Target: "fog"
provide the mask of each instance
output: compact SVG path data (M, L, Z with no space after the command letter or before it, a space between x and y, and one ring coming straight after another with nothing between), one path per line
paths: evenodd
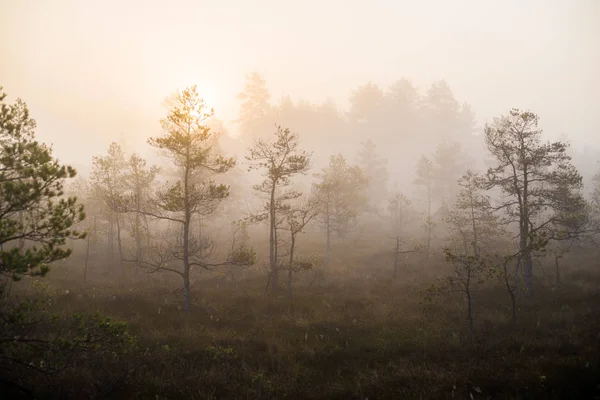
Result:
M288 95L297 100L319 103L331 97L340 109L349 110L348 98L355 88L370 81L385 87L404 77L423 90L436 80L445 79L458 99L472 105L479 127L512 107L534 110L541 118L548 135L566 134L576 147L598 147L600 86L599 5L595 0L565 1L487 2L477 1L326 1L255 1L177 1L166 3L158 1L12 1L0 1L0 55L0 77L8 95L26 99L38 122L40 138L55 144L55 154L68 163L85 164L111 141L124 141L134 148L143 147L146 138L160 129L158 122L165 112L161 102L170 92L197 83L204 98L215 108L216 116L224 121L231 136L237 134L238 103L235 96L243 86L245 74L255 70L263 75L275 102Z
M20 398L346 398L600 398L599 289L600 199L600 1L357 0L158 1L0 0L0 387Z

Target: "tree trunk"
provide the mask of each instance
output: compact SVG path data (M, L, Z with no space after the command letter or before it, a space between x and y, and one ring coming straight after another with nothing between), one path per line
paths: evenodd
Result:
M527 166L525 166L523 173L523 198L522 203L523 205L520 216L521 228L521 236L520 240L521 246L521 251L523 251L523 275L526 293L529 295L533 295L533 267L531 250L530 245L529 214L528 191L528 184L529 186Z
M530 250L526 252L523 268L523 275L525 284L526 292L529 296L533 296L534 287L533 282L533 263L531 254Z
M114 222L113 215L111 215L109 219L108 240L108 255L111 262L111 263L114 262Z
M87 275L89 263L90 250L91 244L91 238L93 233L95 229L95 224L96 218L94 215L92 227L88 233L86 243L86 252L84 270L84 274L83 279L84 285L87 281Z
M191 309L190 290L190 269L189 242L190 228L192 217L192 213L190 205L189 192L190 157L188 148L188 153L186 157L186 161L184 173L184 203L183 238L183 264L184 270L183 274L184 284L184 311L188 313Z
M274 294L278 291L278 282L277 259L277 240L276 223L275 184L274 182L271 190L270 203L270 245L270 275L269 279L271 283L271 287Z
M472 303L470 283L471 280L470 273L468 273L466 282L465 286L465 290L467 305L467 316L468 326L469 332L472 337L474 330L474 328L472 310Z
M328 265L330 261L331 251L331 223L330 219L331 217L329 212L329 208L327 206L326 215L326 255L327 263Z
M116 217L117 241L117 247L119 255L119 258L118 263L120 264L121 268L121 276L124 277L125 275L125 269L123 261L123 254L121 236L121 231L119 214L117 212ZM123 283L123 279L121 279L121 283Z
M474 207L474 200L471 195L470 202L471 214L471 218L473 233L473 244L472 244L474 252L475 257L479 256L478 243L478 238L476 226L476 221Z
M141 221L140 214L138 207L138 212L136 213L135 220L135 234L136 256L136 266L135 273L136 281L140 282L140 264L142 256L142 244Z
M184 311L186 312L190 312L191 308L190 289L190 287L189 266L185 271L183 275L184 287Z
M188 312L191 310L190 291L190 275L189 252L189 239L190 219L189 215L186 215L184 224L183 225L183 264L184 270L183 274L184 286L184 311Z
M509 290L509 293L511 301L511 321L512 325L515 325L517 316L516 315L516 301L515 297L514 290Z
M504 274L504 280L505 286L510 297L511 303L511 308L512 314L511 322L514 326L516 323L516 301L514 291L514 287L511 287L510 282L508 276L508 269L506 261L503 266ZM520 263L520 261L517 262Z
M291 238L290 251L289 263L288 276L288 291L290 298L292 295L292 290L293 268L294 252L295 246L295 234L292 230Z
M396 239L396 243L394 261L394 278L396 279L398 275L399 259L399 238L397 235Z
M428 217L427 222L427 231L428 235L427 242L427 257L431 256L430 255L431 244L432 232L432 221L431 217Z
M531 256L529 246L529 242L528 238L529 234L529 224L525 217L521 217L520 226L520 232L519 249L521 253L519 256L517 267L521 269L526 293L529 292L530 294L531 284L531 276L532 278L531 269L532 268L531 261Z
M514 277L513 277L515 284L515 289L518 289L518 287L520 280L519 276L521 269L522 259L522 255L520 255L517 258L514 273Z
M428 208L428 218L427 222L428 226L428 230L427 251L427 257L429 257L430 253L431 244L432 230L431 207L431 183L430 179L428 179L427 184L427 188L428 192L427 196Z

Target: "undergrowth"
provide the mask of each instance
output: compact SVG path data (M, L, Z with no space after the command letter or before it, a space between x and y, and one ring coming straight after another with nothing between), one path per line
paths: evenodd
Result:
M51 282L43 293L24 283L22 290L41 298L50 298L47 308L56 313L98 313L127 323L129 334L136 339L133 349L113 357L86 358L67 373L54 375L52 385L40 386L38 381L27 382L40 398L193 399L265 399L288 398L323 399L376 399L471 398L475 399L594 398L600 396L600 325L598 281L574 275L558 290L542 284L534 299L520 298L517 326L511 325L509 304L500 287L487 287L476 294L475 334L468 334L461 297L446 296L438 302L423 302L422 287L381 279L367 279L344 285L328 282L297 289L291 299L285 295L264 297L264 281L258 278L241 281L206 281L194 289L196 302L191 313L185 313L176 297L169 297L155 287L138 285L93 286L74 285L64 290L64 282Z

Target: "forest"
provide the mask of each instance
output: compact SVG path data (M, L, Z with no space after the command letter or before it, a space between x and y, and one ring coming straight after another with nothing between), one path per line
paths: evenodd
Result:
M146 138L158 161L154 163L114 142L91 159L89 173L83 175L54 157L52 146L36 140L36 122L24 100L9 101L6 93L0 93L0 295L0 385L9 398L251 399L276 398L350 399L411 398L529 399L534 398L600 398L600 273L598 263L600 232L600 167L572 149L567 140L549 141L543 132L543 121L532 110L510 109L479 130L470 104L457 101L446 81L437 81L423 91L404 78L385 90L370 82L352 91L349 111L340 111L332 101L319 105L285 99L273 103L265 79L254 71L240 91L239 137L230 137L195 85L168 94L160 134ZM595 166L596 173L583 176L575 164Z

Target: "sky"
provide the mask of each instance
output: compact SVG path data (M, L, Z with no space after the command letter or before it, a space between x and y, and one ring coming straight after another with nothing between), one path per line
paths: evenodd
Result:
M146 138L160 133L159 121L165 114L163 99L176 90L195 83L218 117L224 120L231 134L235 134L238 106L236 95L243 86L245 73L256 70L264 76L275 100L289 94L292 98L320 102L331 97L341 108L348 108L347 99L354 88L369 81L385 86L404 76L423 89L437 79L446 79L458 99L472 104L480 126L514 107L535 110L549 136L566 134L576 147L600 147L600 0L451 0L394 1L378 0L251 0L141 1L135 0L0 0L0 83L11 99L20 97L27 102L38 123L38 138L53 144L55 155L65 162L88 165L92 156L104 153L110 141L116 141L143 154L153 150L144 145Z

